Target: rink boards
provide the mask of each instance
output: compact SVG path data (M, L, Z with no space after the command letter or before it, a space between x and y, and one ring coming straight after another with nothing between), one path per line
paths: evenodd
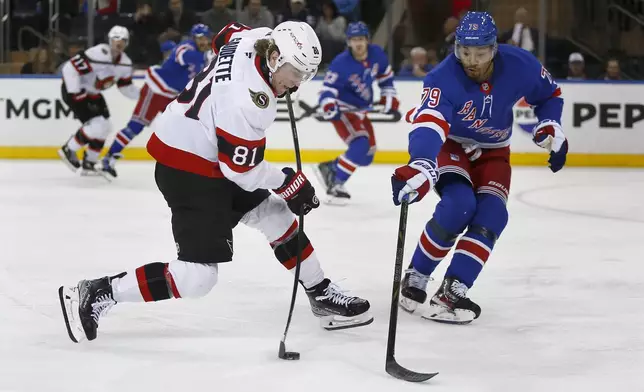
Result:
M570 144L569 164L580 166L644 166L644 87L644 83L560 82L565 103L562 124ZM61 79L54 77L0 78L0 158L48 159L56 158L55 152L80 125L60 98ZM323 80L313 80L302 87L296 96L295 111L303 158L307 163L335 158L345 147L329 123L316 118L318 92ZM378 145L375 161L381 163L401 163L407 161L407 137L409 126L401 118L371 113ZM514 108L515 116L512 163L516 165L542 165L547 159L546 153L531 143L529 132L536 121L530 107L520 102ZM277 161L290 161L294 159L291 131L285 102L279 99L277 120L268 131L266 159ZM115 87L104 92L109 107L114 134L128 122L136 102L121 95ZM417 80L397 80L396 84L403 114L419 102L423 83ZM145 150L145 145L153 128L154 124L136 138L124 152L127 159L151 159ZM136 78L135 83L140 86L144 80Z

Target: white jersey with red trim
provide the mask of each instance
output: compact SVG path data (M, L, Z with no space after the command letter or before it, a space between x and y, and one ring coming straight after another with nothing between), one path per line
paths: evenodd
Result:
M269 28L260 28L247 31L238 31L228 35L226 44L219 47L217 58L191 81L158 119L158 125L148 144L148 152L161 164L207 177L226 177L248 192L261 188L274 190L283 184L285 176L280 169L264 160L266 142L265 133L276 117L276 95L270 84L265 59L256 55L254 43L271 32Z
M116 61L113 61L110 48L108 44L99 44L79 53L66 62L62 69L62 74L65 85L68 92L73 95L87 94L88 95L98 95L103 90L105 90L115 84L118 86L122 94L132 99L137 99L139 91L132 83L132 60L123 52Z

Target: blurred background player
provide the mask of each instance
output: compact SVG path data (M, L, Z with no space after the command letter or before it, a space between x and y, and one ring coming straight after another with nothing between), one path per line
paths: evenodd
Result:
M210 50L211 31L205 24L197 24L192 27L190 33L193 38L182 42L173 49L169 57L159 66L153 66L148 68L144 85L140 92L139 98L131 118L127 125L116 134L108 152L102 161L101 170L103 174L109 178L116 178L115 162L122 156L121 152L132 140L136 135L140 134L144 127L150 125L159 112L163 112L167 106L179 93L194 76L203 69L206 59L205 52Z
M335 201L345 202L351 197L343 185L359 166L367 166L372 163L376 147L376 142L372 124L366 113L371 109L374 101L372 85L376 80L380 88L380 98L379 103L383 105L382 113L390 113L398 110L399 103L396 94L393 73L386 54L381 47L369 43L369 29L363 22L349 23L346 33L348 48L332 61L326 74L318 102L323 112L323 118L330 121L338 134L348 146L347 152L332 161L324 162L316 166L316 173L326 187L327 194Z
M136 99L139 95L139 89L132 84L132 63L130 59L124 52L129 40L129 32L125 27L115 26L110 29L108 36L109 44L99 44L79 53L70 59L62 68L62 98L82 124L81 128L58 151L58 155L68 165L72 171L76 171L82 166L82 175L96 174L95 165L111 128L109 110L101 92L116 84L122 94L131 99ZM78 160L76 152L86 146L82 163Z
M312 311L325 329L353 328L371 323L374 319L368 312L370 305L366 300L346 294L326 277L313 246L305 233L301 233L295 214L306 214L320 205L314 189L304 174L289 167L280 168L264 160L266 132L276 118L278 97L312 79L321 61L320 43L313 29L304 22L286 21L274 29L260 28L248 31L245 26L233 23L221 30L213 40L213 49L218 58L195 77L161 115L146 148L156 161L155 180L172 213L171 223L177 251L176 258L165 263L153 262L114 276L80 281L76 286L59 288L60 301L69 336L75 342L96 339L99 319L117 302L150 302L178 298L193 298L205 296L217 284L219 264L233 261L233 229L239 222L263 232L278 261L288 270L294 270L299 253L301 258L299 282L306 291Z
M426 288L430 275L455 244L455 252L442 284L431 300L429 308L422 317L436 321L452 323L467 323L480 316L481 308L466 296L489 257L508 220L506 205L510 187L511 172L509 147L513 120L512 107L520 97L525 97L540 121L533 129L533 139L536 144L550 151L550 168L555 173L564 166L568 147L560 122L563 105L561 91L548 72L530 52L510 45L496 45L497 29L491 16L484 12L468 12L456 30L455 52L430 72L425 78L421 104L407 116L414 123L409 138L410 163L395 170L392 179L393 200L397 206L406 198L411 202L419 201L432 188L436 189L441 198L423 232L403 281L400 306L412 313L427 297Z

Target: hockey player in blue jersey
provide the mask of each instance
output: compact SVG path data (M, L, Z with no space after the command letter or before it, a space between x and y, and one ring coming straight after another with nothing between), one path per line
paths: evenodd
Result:
M108 179L118 177L115 168L115 161L122 157L121 152L144 127L150 125L158 113L164 112L165 108L179 93L195 75L203 69L206 57L204 53L210 49L211 30L204 24L196 24L191 29L191 39L182 42L174 48L168 58L159 66L153 66L147 69L144 85L140 92L139 98L131 118L127 125L117 133L106 156L102 159L101 172Z
M560 90L549 73L532 54L522 49L507 45L496 45L497 29L491 16L484 12L469 12L461 21L456 32L455 51L425 77L420 105L406 116L413 125L409 137L409 163L396 169L391 179L394 204L399 205L405 199L410 203L419 201L434 187L441 199L423 232L402 283L400 306L412 313L427 297L426 288L430 276L440 262L456 244L454 254L441 286L431 299L429 308L421 317L435 321L451 323L469 323L480 315L482 309L467 297L467 293L477 278L509 220L506 205L510 187L511 169L509 159L514 103L523 97L532 106L540 122L533 128L533 141L550 152L549 165L552 172L558 172L565 164L568 144L560 123L563 105Z
M330 121L339 135L348 146L347 151L335 160L319 164L315 171L327 188L327 194L336 201L344 202L351 197L343 185L359 166L368 166L373 160L376 144L373 126L366 114L374 102L372 86L374 81L378 82L381 92L379 103L383 105L382 112L387 113L398 110L399 103L396 97L393 74L386 54L379 46L369 43L369 29L363 22L349 23L346 33L348 41L348 49L339 55L332 61L326 74L319 98L319 105L323 112L323 118Z

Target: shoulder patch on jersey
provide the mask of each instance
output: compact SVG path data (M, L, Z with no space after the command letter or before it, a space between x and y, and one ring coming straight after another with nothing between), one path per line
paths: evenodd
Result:
M249 91L252 100L255 105L261 109L264 109L268 107L269 103L269 98L267 94L261 91L257 92L252 91L250 88Z

